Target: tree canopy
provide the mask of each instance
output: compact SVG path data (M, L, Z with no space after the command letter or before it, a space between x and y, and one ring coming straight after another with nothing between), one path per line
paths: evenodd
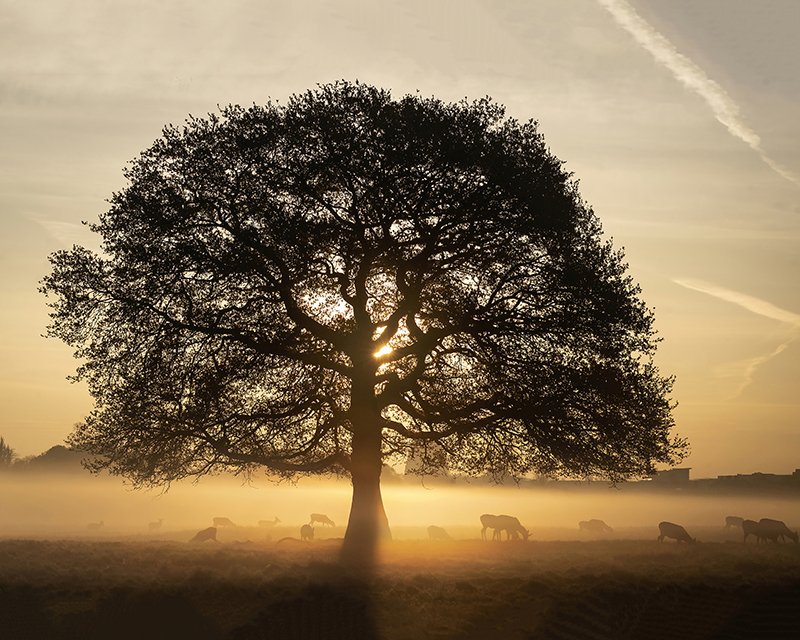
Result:
M0 469L10 467L12 463L16 457L15 451L7 444L2 436L0 436Z
M94 463L142 484L157 484L225 468L247 472L263 465L278 475L339 471L376 485L382 460L428 446L451 468L472 474L519 475L534 472L620 478L651 473L655 464L679 461L687 443L671 436L671 380L652 364L657 342L651 314L620 253L603 236L597 217L579 194L577 183L547 147L535 121L517 122L489 99L451 103L411 94L394 100L388 91L344 80L261 106L234 106L163 129L163 135L125 169L129 185L110 199L110 208L91 229L103 238L101 254L78 246L51 255L52 271L41 284L52 306L50 334L73 346L81 362L76 377L87 382L96 407L71 436L71 445L101 457Z

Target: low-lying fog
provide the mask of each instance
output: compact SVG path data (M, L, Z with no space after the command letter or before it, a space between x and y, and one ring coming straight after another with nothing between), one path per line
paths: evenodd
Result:
M347 521L352 490L346 481L301 480L298 485L274 485L265 481L251 487L231 478L207 478L199 481L174 483L166 494L157 490L133 490L116 478L51 474L34 475L0 474L0 537L129 537L186 539L186 533L210 526L214 517L226 517L242 528L231 539L264 539L298 535L300 526L308 522L310 513L324 513L336 523L336 528L317 526L317 537L342 537ZM763 517L779 518L794 528L800 521L800 503L795 500L749 496L706 497L691 495L673 495L606 488L589 491L520 488L515 486L457 485L458 486L393 484L383 484L384 502L395 539L423 538L430 523L446 527L454 538L479 538L480 530L479 516L484 513L515 515L532 532L532 539L582 539L576 523L593 518L602 519L615 529L615 536L626 537L625 528L640 529L657 537L657 523L665 519L689 527L722 527L726 515L736 515L757 520ZM259 521L270 521L277 517L281 523L273 529L258 526ZM150 529L149 523L163 520L159 529ZM103 522L102 528L88 525Z

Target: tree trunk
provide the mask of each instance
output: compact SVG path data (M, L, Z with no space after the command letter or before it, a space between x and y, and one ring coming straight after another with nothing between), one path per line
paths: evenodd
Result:
M351 473L353 491L350 515L342 549L342 559L348 563L371 564L375 562L378 545L381 541L392 539L381 496L380 479L382 465L381 448L382 431L373 424L370 429L355 433L352 440Z

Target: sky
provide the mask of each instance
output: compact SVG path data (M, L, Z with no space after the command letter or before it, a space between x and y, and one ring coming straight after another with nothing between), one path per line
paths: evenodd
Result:
M208 1L0 0L0 434L21 456L37 454L62 441L92 406L86 388L65 379L77 366L68 346L42 336L48 321L46 302L36 287L48 270L47 254L75 243L96 248L98 242L81 222L97 220L112 193L125 187L122 168L161 135L162 126L216 111L219 105L263 103L339 79L359 80L387 88L397 96L418 91L447 101L490 96L518 120L536 119L550 149L580 181L581 196L590 203L616 247L622 248L647 305L654 309L661 343L655 360L662 372L675 375L676 433L690 439L692 477L755 472L790 473L800 466L800 38L800 4L794 0L567 0L391 0Z

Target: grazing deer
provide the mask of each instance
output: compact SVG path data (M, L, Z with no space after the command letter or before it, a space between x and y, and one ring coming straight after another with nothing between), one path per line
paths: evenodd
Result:
M230 520L229 518L225 517L213 517L213 523L215 527L236 527L235 523Z
M516 517L505 515L500 515L484 514L479 517L483 526L481 533L482 539L486 541L486 529L489 528L493 529L493 540L502 540L502 531L505 530L507 534L507 540L521 536L524 540L528 540L530 536L530 532L524 528Z
M660 534L658 538L658 542L663 542L664 538L673 538L679 543L683 542L692 543L696 542L696 538L690 537L684 527L673 523L664 521L659 524L659 528Z
M261 520L258 523L259 527L268 528L273 528L281 522L276 516L273 521Z
M758 522L751 520L747 519L742 521L743 540L746 544L747 538L751 535L755 535L757 543L761 541L759 533L760 529Z
M160 530L163 520L164 519L158 519L160 520L154 522L150 522L148 525L148 529L151 533L152 532Z
M301 541L309 541L313 540L314 536L314 529L309 524L305 524L301 526L300 533Z
M217 527L209 527L198 532L189 542L204 542L210 540L217 541Z
M579 530L595 534L612 533L613 529L602 520L598 519L591 519L591 520L579 522Z
M725 521L725 530L732 528L738 528L742 527L744 520L743 518L736 516L726 516Z
M98 531L104 527L104 523L102 520L98 522L92 522L87 524L87 529L91 531Z
M785 542L787 538L791 539L798 544L798 533L790 530L783 521L766 518L762 518L758 524L758 531L757 536L759 540L771 540L777 544L779 538Z
M324 525L328 525L335 528L335 524L326 514L312 513L310 516L310 520L309 525L312 525L316 522L321 523L324 527Z
M439 526L434 525L430 525L427 529L428 535L430 540L450 540L451 538L445 529Z

